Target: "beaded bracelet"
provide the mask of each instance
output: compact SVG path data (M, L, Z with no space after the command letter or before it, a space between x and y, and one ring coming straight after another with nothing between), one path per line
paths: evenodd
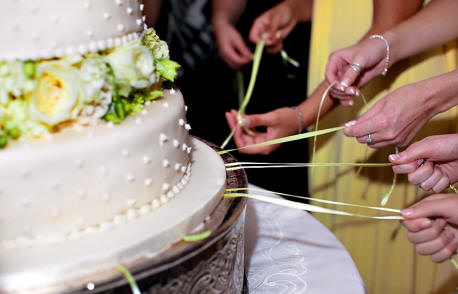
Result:
M372 35L368 38L371 40L372 39L379 39L383 41L384 41L386 48L385 68L384 69L381 74L381 75L385 76L387 73L389 65L390 59L390 47L388 42L384 36L380 35Z
M292 107L291 108L297 113L298 117L298 123L299 127L298 130L298 134L302 133L303 129L303 118L302 113L298 107L296 106Z

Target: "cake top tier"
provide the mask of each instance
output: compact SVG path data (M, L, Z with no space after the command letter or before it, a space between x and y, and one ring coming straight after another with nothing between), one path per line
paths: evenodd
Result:
M89 52L107 49L121 44L138 37L137 33L143 30L144 22L142 15L143 5L140 0L2 0L0 4L0 10L4 15L0 19L0 35L2 39L0 43L0 60L35 60L45 58L59 57L76 53L83 54Z

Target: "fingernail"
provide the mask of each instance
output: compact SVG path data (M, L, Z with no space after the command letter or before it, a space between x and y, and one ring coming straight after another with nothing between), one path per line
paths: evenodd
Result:
M401 156L398 154L393 154L389 155L390 162L391 161L395 161L399 160Z
M358 97L360 96L360 91L358 90L356 90L355 96L359 96Z
M345 90L345 89L342 85L338 85L337 88L338 90L344 92Z
M420 166L424 164L424 159L421 159L417 160L417 165Z
M425 229L431 227L432 223L432 221L428 219L426 219L422 221L419 225L421 229Z
M356 120L352 120L354 121L347 122L345 125L346 127L350 127L355 125L356 124Z
M349 106L353 106L354 105L354 101L353 100L349 100L348 103Z
M442 227L446 225L446 221L443 219L439 219L437 220L439 227Z
M349 86L349 82L350 82L348 78L345 79L340 82L343 86L348 87Z
M350 90L349 90L352 95L355 95L355 91L354 88L350 88Z
M409 216L413 215L413 209L411 208L407 208L402 210L401 209L401 214L404 216L409 217Z
M250 119L248 118L243 118L240 124L242 126L246 127L250 125Z

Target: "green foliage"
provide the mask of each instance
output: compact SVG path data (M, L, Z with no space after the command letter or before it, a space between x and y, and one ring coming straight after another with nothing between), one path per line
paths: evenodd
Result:
M23 64L23 70L24 74L28 79L32 79L35 77L36 69L36 63L33 61L25 61Z
M180 66L179 64L171 60L167 59L158 59L157 62L157 69L160 75L165 79L173 82L175 79L177 75L177 70Z

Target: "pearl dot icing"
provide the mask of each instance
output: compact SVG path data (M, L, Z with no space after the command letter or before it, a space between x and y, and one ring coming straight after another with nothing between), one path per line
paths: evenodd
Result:
M144 164L150 164L151 162L151 158L147 156L143 156L142 160Z
M132 199L128 199L126 203L128 207L133 207L136 203L137 201L135 199L131 198Z
M152 180L150 178L146 178L148 179L145 179L144 184L145 186L150 187L152 184Z
M130 156L130 153L128 149L123 149L122 152L122 156L127 158L128 157Z
M166 168L170 167L170 162L166 159L164 159L162 165L164 165L162 166Z
M126 174L126 180L130 182L133 182L135 180L135 176L131 173L127 173L129 174Z

